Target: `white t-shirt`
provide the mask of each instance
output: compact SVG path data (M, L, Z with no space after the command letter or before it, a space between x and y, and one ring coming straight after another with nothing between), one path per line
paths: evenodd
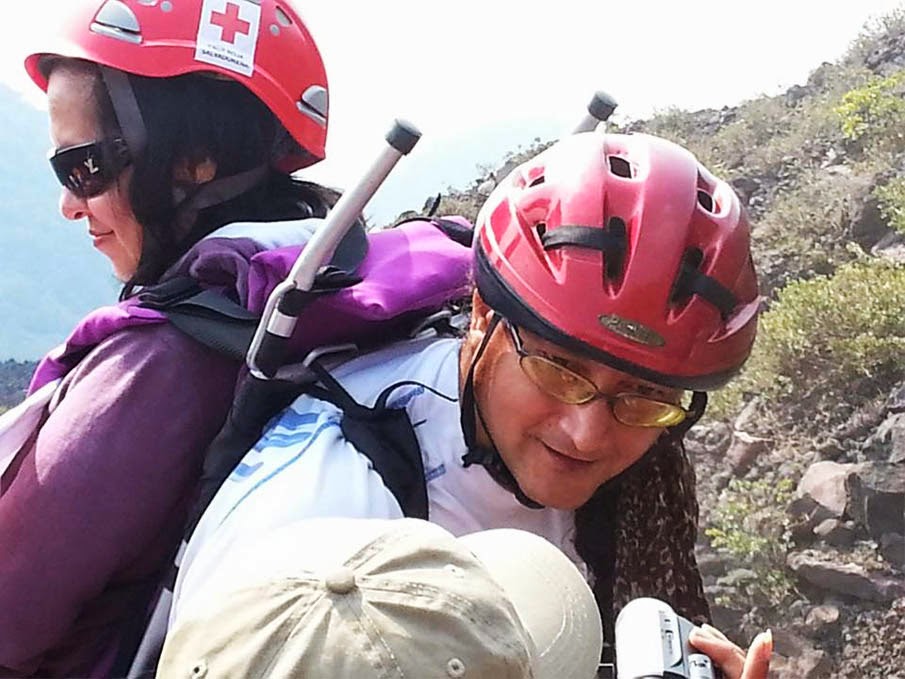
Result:
M261 440L246 455L215 496L185 550L174 594L170 623L179 615L180 600L188 597L233 549L241 549L242 538L302 519L315 517L402 518L401 508L367 458L344 438L340 429L341 411L331 404L303 394L268 425ZM349 361L330 372L358 402L371 407L386 386L408 379L424 386L404 385L391 393L389 407L405 407L421 447L429 506L429 519L457 535L498 527L519 528L542 536L558 546L587 573L574 548L574 512L562 510L526 508L510 493L495 483L482 466L464 467L461 460L467 450L461 430L458 397L458 339L429 339L399 343Z

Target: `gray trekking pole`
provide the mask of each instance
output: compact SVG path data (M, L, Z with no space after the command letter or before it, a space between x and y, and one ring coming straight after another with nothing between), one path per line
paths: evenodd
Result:
M592 98L587 107L587 113L576 128L573 130L573 134L592 131L596 129L599 124L608 120L617 107L617 103L615 99L604 91L597 91Z
M270 295L246 357L251 376L242 385L223 429L207 450L198 498L192 509L183 539L130 666L128 679L153 677L166 634L176 578L189 538L215 493L257 438L260 432L242 424L243 420L257 420L257 414L244 411L268 410L268 387L277 381L272 379L285 360L288 342L303 310L311 300L320 274L343 238L358 221L364 207L401 158L410 152L420 138L421 132L410 123L398 119L386 136L387 146L355 186L344 193L303 249L287 276Z
M294 330L301 312L307 305L318 274L372 196L402 156L408 154L420 138L420 132L408 122L397 120L386 138L388 145L358 185L343 195L328 215L325 222L306 245L286 279L275 288L269 297L246 358L247 366L252 374L260 378L272 378L283 362L286 345Z

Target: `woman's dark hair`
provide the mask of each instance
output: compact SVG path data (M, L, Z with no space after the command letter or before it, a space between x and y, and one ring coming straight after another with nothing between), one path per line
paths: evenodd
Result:
M235 81L209 76L191 74L167 78L152 78L128 75L139 106L147 133L146 148L133 162L133 173L128 198L133 213L143 228L142 252L136 272L125 285L122 296L128 296L136 285L152 284L196 242L220 226L235 221L271 221L323 216L339 196L336 192L309 182L299 181L275 169L270 169L262 181L235 198L202 210L186 224L179 211L200 187L191 181L180 182L173 180L178 167L190 171L211 160L217 166L214 180L269 166L275 146L285 142L286 133L274 115L255 95ZM101 121L107 135L120 133L109 96L100 77L95 86Z

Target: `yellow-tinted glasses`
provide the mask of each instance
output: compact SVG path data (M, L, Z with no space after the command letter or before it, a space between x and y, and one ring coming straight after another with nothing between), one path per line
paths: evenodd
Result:
M679 424L690 414L680 405L655 399L636 393L622 393L611 395L601 393L593 382L573 370L543 355L526 352L516 326L504 320L519 359L520 368L541 391L564 403L574 405L585 404L598 399L605 400L609 405L616 420L628 426L663 428Z

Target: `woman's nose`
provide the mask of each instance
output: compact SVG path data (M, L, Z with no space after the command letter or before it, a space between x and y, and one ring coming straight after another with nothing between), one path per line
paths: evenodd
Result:
M84 218L88 215L87 201L83 198L79 198L68 189L62 187L59 203L59 209L64 218L71 220L80 220Z

